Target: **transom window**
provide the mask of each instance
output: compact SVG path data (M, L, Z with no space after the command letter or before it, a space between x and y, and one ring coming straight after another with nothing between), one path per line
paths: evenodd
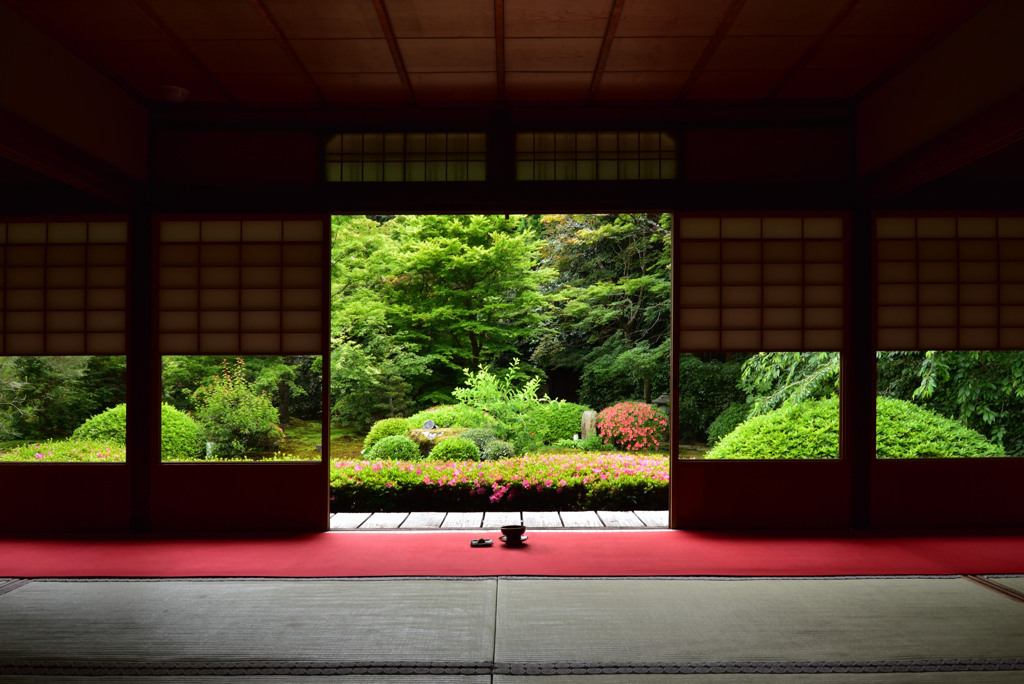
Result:
M582 180L644 180L675 179L677 174L677 147L675 138L666 131L573 131L551 132L518 132L516 139L516 176L519 181Z
M486 134L469 132L399 133L347 133L336 135L328 142L326 150L326 178L330 182L486 181Z

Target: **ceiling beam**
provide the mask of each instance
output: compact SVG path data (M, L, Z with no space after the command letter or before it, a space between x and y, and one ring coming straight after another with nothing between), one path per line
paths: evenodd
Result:
M972 0L961 11L926 38L905 56L887 69L878 77L858 93L853 99L857 103L861 102L907 68L991 2L991 0Z
M588 96L588 102L593 102L596 98L608 59L625 0L613 0L612 9L609 18L594 74Z
M882 200L901 194L1024 139L1024 89L1002 102L888 164L865 177L861 184L863 197L870 201Z
M397 71L404 88L406 89L408 100L415 105L415 97L412 89L410 80L398 47L396 38L393 30L385 7L382 0L372 0L384 35L387 42Z
M249 0L250 4L273 35L275 40L293 64L293 65L303 77L320 106L327 106L327 101L320 89L284 35L279 26L261 0Z
M496 55L497 98L499 106L504 106L506 102L505 50L504 19L504 0L494 0Z
M203 76L227 102L237 102L237 99L171 29L155 11L151 8L146 0L127 0L140 14L151 22L165 37L171 44L175 51L179 53L199 74Z
M5 110L0 109L0 155L66 184L80 189L101 199L123 205L129 205L142 194L142 183L99 159L75 147L46 131Z
M702 74L738 15L746 3L746 0L733 0L726 12L715 33L710 40L680 91L677 100L685 100Z
M861 0L849 0L823 34L819 38L801 57L772 89L765 99L775 99L820 51L827 40L857 6Z
M82 47L80 43L59 29L51 22L38 13L30 4L20 0L6 0L7 4L20 13L27 19L41 29L63 47L80 59L123 90L140 104L149 106L150 100L136 88Z

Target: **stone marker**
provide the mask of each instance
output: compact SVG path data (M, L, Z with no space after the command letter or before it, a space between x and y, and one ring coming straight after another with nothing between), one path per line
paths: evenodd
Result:
M597 435L597 429L596 425L597 417L597 411L590 410L583 412L581 422L581 439L586 439L592 435Z

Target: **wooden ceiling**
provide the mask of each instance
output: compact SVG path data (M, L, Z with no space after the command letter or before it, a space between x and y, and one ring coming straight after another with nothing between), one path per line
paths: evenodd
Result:
M297 105L382 105L609 104L651 102L853 99L979 10L985 0L7 0L39 26L146 99L159 101L161 85L183 86L192 93L184 107L213 103L259 103Z

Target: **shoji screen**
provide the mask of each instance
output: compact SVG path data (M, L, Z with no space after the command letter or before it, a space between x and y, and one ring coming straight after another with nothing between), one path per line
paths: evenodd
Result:
M877 259L877 348L883 350L1024 349L1024 217L933 217L876 217Z
M159 347L162 354L178 355L201 354L323 354L322 323L325 263L324 220L165 220L159 224Z
M678 349L684 352L751 351L839 351L843 346L844 257L844 218L838 217L729 217L683 216L677 218L676 308Z
M127 221L25 222L0 223L0 258L2 262L2 329L0 353L10 356L55 355L118 355L125 354L127 253L128 225Z

